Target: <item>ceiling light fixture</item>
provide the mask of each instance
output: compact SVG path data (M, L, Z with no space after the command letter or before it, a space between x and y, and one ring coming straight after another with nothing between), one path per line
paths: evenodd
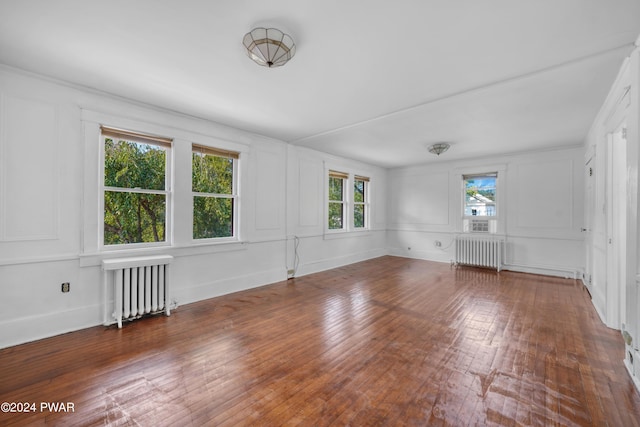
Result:
M446 151L450 148L450 144L446 143L437 143L428 147L428 151L431 153L438 155L438 156Z
M250 58L259 65L271 68L282 66L286 63L294 56L296 48L294 42L290 36L275 28L255 28L244 36L243 43Z

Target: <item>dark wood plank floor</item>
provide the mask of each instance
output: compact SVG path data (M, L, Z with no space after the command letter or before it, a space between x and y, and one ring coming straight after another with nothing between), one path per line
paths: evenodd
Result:
M38 410L28 413L0 413L0 425L204 425L348 425L355 426L385 425L518 426L523 425L640 426L640 398L623 366L623 342L619 332L606 328L600 321L582 285L577 281L515 273L451 267L445 264L392 257L385 257L181 307L168 318L159 316L128 323L122 329L98 327L0 350L0 402L35 402ZM40 411L41 402L73 402L74 413Z

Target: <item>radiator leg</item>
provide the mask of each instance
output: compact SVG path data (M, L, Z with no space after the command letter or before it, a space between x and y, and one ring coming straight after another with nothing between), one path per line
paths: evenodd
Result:
M170 264L165 264L165 274L164 297L163 295L164 300L165 314L166 316L170 316L170 309L171 301L169 300L170 296L171 273L171 269Z
M109 273L107 270L103 270L103 325L107 326L109 324L108 317L107 303L108 295L107 288L108 290L108 283Z
M123 283L122 270L117 271L116 277L114 282L115 284L114 300L115 304L115 310L114 315L118 323L118 328L122 328L122 323L123 301L122 303L123 295Z

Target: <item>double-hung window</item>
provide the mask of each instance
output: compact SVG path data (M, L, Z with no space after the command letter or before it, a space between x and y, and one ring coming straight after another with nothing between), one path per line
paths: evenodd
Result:
M363 229L368 227L368 213L369 209L368 204L369 203L368 196L368 192L369 178L361 176L355 176L353 190L354 188L353 205L353 225L355 229Z
M327 227L329 231L345 231L362 230L368 228L369 224L369 178L364 176L354 175L348 173L330 170L328 176L328 204Z
M335 171L329 171L329 187L328 191L329 195L328 214L328 226L329 230L337 230L346 229L346 224L345 220L346 216L346 196L345 191L348 174Z
M103 149L102 215L103 223L102 242L104 246L114 245L156 243L166 242L169 219L170 169L171 139L111 128L102 126L101 130Z
M463 213L463 225L464 231L473 232L495 232L497 223L496 219L497 215L497 172L468 175L463 175L463 188L464 192Z
M193 144L192 149L192 181L193 203L193 239L233 238L237 236L236 214L237 210L237 161L240 155L236 152L225 151L210 147Z

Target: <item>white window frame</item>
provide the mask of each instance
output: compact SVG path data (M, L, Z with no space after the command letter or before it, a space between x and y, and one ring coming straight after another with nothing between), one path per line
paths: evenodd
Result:
M347 173L335 170L329 170L325 180L326 184L327 193L325 206L326 212L325 228L328 233L335 233L347 231L349 227L349 193L347 189L349 188L349 174ZM330 228L329 223L329 205L340 203L342 207L342 228ZM330 199L330 183L331 178L341 179L342 183L342 200L339 201Z
M103 132L101 125L99 156L99 171L100 177L99 181L98 222L98 246L99 250L107 251L169 246L172 244L172 214L173 208L172 204L173 196L172 192L173 172L172 168L173 162L173 150L172 139L124 129L123 133L131 135L121 137L120 140L160 146L165 152L165 190L155 190L136 188L126 188L105 186L105 147L106 139L110 137ZM165 195L165 220L164 241L156 242L149 242L114 244L105 244L104 237L104 200L106 191L130 193ZM115 132L118 128L105 127ZM136 139L135 134L140 135L140 139ZM159 139L155 144L153 139Z
M325 198L324 209L325 215L324 224L325 235L338 235L348 233L360 233L370 230L371 215L370 184L371 180L367 174L358 174L351 172L344 172L345 168L337 167L326 168L325 179ZM329 228L329 207L330 203L342 203L343 221L342 228L335 229ZM335 177L341 177L343 181L343 201L339 201L329 200L330 194L330 188L329 181L332 176ZM365 193L364 202L355 202L355 182L356 178L365 182ZM354 207L356 204L364 206L364 227L355 227Z
M193 244L214 243L235 242L239 241L239 190L239 163L240 153L220 149L220 148L198 144L192 144L192 154L197 148L201 148L207 151L206 155L213 155L221 157L231 158L233 163L232 182L232 194L226 194L206 193L191 191L191 200L192 204L191 209L192 216L191 227L191 239ZM193 225L194 203L195 197L227 198L232 199L233 206L232 225L232 236L204 238L193 238ZM191 161L191 168L194 163Z
M502 189L500 183L504 168L488 168L483 172L463 173L460 180L461 192L461 206L462 228L462 232L466 233L495 234L499 232L500 222L500 201ZM466 188L465 181L472 177L495 177L496 186L495 203L495 215L466 215L465 211L466 203ZM473 230L473 221L486 221L486 230L483 231Z
M369 215L370 211L369 192L369 188L370 178L368 177L357 175L353 175L353 182L350 187L352 191L353 195L353 214L351 217L353 224L353 230L369 230ZM363 218L363 223L364 223L362 227L357 227L355 224L355 205L363 206L364 211ZM363 190L363 194L364 202L355 202L355 185L356 181L362 181L364 186Z

